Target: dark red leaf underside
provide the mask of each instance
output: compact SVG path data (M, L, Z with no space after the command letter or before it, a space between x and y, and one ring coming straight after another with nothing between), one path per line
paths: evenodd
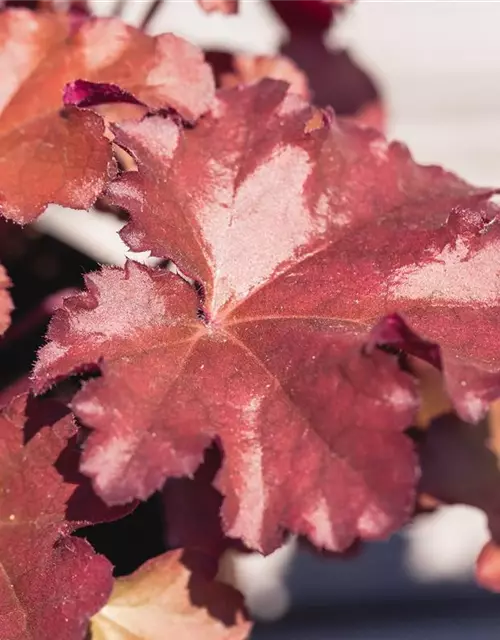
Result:
M479 508L485 512L493 538L497 544L500 543L500 471L497 457L491 447L491 436L486 421L473 425L463 422L455 414L448 414L434 420L424 435L420 447L420 454L422 467L421 490L443 502L450 504L464 504Z
M76 208L87 208L93 203L105 185L113 168L109 142L104 135L104 123L98 115L88 111L69 109L61 115L62 97L65 84L79 78L95 82L116 83L153 109L173 107L189 120L198 117L210 104L213 93L212 75L199 50L173 35L167 34L153 38L115 19L85 19L76 31L72 15L63 13L32 12L26 9L11 9L0 14L0 66L4 69L0 94L0 210L3 215L18 222L25 223L37 217L50 202Z
M74 497L83 486L63 479L56 467L61 467L61 473L67 471L64 460L71 454L68 443L76 431L70 417L63 418L51 426L42 427L23 445L26 398L21 397L12 401L0 414L1 441L0 448L0 639L5 640L82 640L89 618L106 602L112 587L112 567L104 557L96 555L87 541L70 537L71 530L90 522L85 511L73 509L72 516L68 513ZM94 496L89 497L88 504L101 502ZM100 516L106 519L102 505Z
M132 222L123 235L133 248L172 258L182 271L203 284L202 300L180 277L130 264L126 271L107 269L88 278L89 292L67 301L50 326L49 343L40 353L34 379L38 390L86 364L101 362L102 378L88 383L73 403L77 414L92 430L82 468L109 504L146 497L167 478L192 474L201 461L204 449L216 438L225 456L215 484L224 496L222 515L226 535L242 538L248 546L269 551L279 544L284 528L309 537L315 544L335 551L347 547L356 536L382 537L401 525L412 510L415 463L411 446L401 433L412 421L416 404L413 385L389 355L372 350L377 336L428 359L438 353L451 395L463 414L481 415L490 396L500 393L498 365L490 359L498 332L496 300L498 227L495 207L486 202L491 191L476 189L439 168L417 166L403 145L389 144L376 132L340 123L308 106L279 83L267 81L249 88L220 92L212 112L186 130L178 120L156 116L115 128L116 140L133 154L139 171L123 175L108 188L111 202L130 211ZM396 310L417 333L407 331Z

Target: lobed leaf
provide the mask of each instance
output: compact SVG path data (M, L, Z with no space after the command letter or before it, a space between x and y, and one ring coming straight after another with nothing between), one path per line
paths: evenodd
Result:
M473 188L440 169L415 166L404 146L387 144L377 133L340 124L305 105L282 84L268 81L252 88L221 92L212 112L193 128L184 129L178 120L156 116L116 129L117 141L133 153L139 171L123 175L108 190L113 203L130 211L133 221L124 234L132 247L172 258L184 272L203 284L202 300L191 286L173 274L129 264L125 272L109 268L88 278L88 293L66 301L65 309L56 315L33 376L39 389L93 361L101 363L103 378L89 382L73 403L78 416L94 430L86 448L82 470L92 478L97 491L111 504L148 496L168 478L194 474L206 448L217 439L225 456L215 484L225 498L221 512L226 536L242 539L249 547L270 551L281 543L284 529L308 536L315 544L336 551L348 547L356 536L384 537L403 523L412 511L416 466L411 444L402 433L417 409L413 382L388 354L363 350L378 319L398 307L419 309L413 298L387 288L406 265L433 264L431 245L454 231L446 219L452 206L485 198L489 192ZM435 314L446 322L446 305Z
M253 87L220 92L211 112L190 129L174 118L156 116L115 128L116 141L134 155L138 171L123 174L108 188L109 199L132 216L123 236L133 249L172 259L201 289L170 273L129 264L125 272L108 268L87 278L88 292L69 300L50 325L48 345L41 350L33 377L38 390L90 363L100 363L103 378L89 382L74 400L75 413L93 429L81 466L109 505L147 497L168 478L194 474L206 448L216 439L225 457L214 484L224 496L222 512L225 534L266 553L281 543L284 529L308 536L315 545L334 551L345 549L357 537L384 537L401 525L412 512L416 466L411 444L402 433L415 417L416 399L412 378L401 372L393 357L373 349L378 344L395 346L443 368L449 394L462 414L479 418L500 390L498 364L491 359L491 344L497 334L498 228L496 207L487 201L492 190L476 189L439 168L418 166L400 143L389 144L374 131L342 124L303 103L280 83L267 81Z
M170 34L153 38L115 19L86 18L79 20L77 29L71 13L32 12L26 9L9 9L0 14L0 65L4 71L0 93L0 213L22 224L34 220L52 202L74 208L89 208L106 184L113 169L110 144L105 135L104 123L98 114L69 107L61 113L63 91L65 84L78 78L101 83L116 83L153 109L172 107L189 119L196 118L209 107L213 93L213 79L200 51L186 42Z

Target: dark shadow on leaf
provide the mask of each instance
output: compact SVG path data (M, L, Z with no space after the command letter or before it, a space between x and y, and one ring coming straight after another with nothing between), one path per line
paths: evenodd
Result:
M237 612L243 609L243 598L236 590L229 586L216 583L212 580L206 577L207 563L211 560L201 553L193 551L185 551L181 557L181 561L192 573L188 585L191 601L195 606L204 608L209 612L211 616L219 620L227 627L234 625L237 619ZM226 597L221 597L220 589L227 589Z
M56 397L47 397L43 398L30 396L28 399L26 409L26 420L24 428L24 444L28 443L43 427L51 426L64 417L68 415L70 411L66 404Z
M228 538L224 533L220 516L223 497L212 484L222 462L222 455L218 446L214 444L206 450L204 460L192 478L185 477L168 479L163 490L164 519L166 528L165 541L169 548L181 548L198 553L203 560L203 573L208 578L214 578L217 573L219 560L224 551L230 548L245 552L244 545L238 540Z

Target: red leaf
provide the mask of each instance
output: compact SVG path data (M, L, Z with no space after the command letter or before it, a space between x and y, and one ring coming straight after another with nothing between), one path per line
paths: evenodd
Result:
M163 640L170 638L177 640L243 640L248 637L251 627L244 614L243 599L240 594L227 585L207 580L203 574L203 557L197 554L174 551L152 559L129 576L116 580L110 601L92 621L92 640Z
M205 12L210 13L215 12L219 12L224 14L229 15L237 13L238 9L238 0L198 0L198 3Z
M34 374L38 389L86 364L100 362L103 378L89 382L73 403L78 416L93 429L82 468L108 503L121 503L133 497L145 498L168 478L192 474L201 461L204 449L217 438L225 457L215 484L225 497L222 512L226 535L242 538L248 546L269 551L281 542L283 529L306 535L317 545L336 551L348 547L358 534L367 538L384 536L400 526L413 508L414 460L409 442L400 433L413 419L415 402L411 380L400 372L392 358L371 348L383 329L369 336L381 317L398 309L427 340L439 342L441 352L418 336L402 345L412 352L441 354L456 403L474 406L484 389L478 384L490 362L498 314L488 311L496 281L491 259L498 241L497 224L483 222L497 210L478 206L492 191L475 189L437 167L418 167L401 144L388 145L376 132L336 123L329 115L311 109L279 83L267 81L251 88L221 92L212 112L190 129L173 119L154 117L116 129L117 141L133 153L139 170L122 176L108 190L113 203L130 211L133 222L124 234L133 248L172 258L182 271L202 284L201 298L180 277L130 264L125 272L109 268L88 278L89 292L68 301L53 321ZM460 384L464 367L471 367L468 385ZM401 331L381 343L401 339ZM492 387L500 394L498 374ZM368 341L372 355L362 350Z
M55 468L70 439L76 431L70 417L63 418L50 427L43 427L23 446L23 428L26 397L19 397L0 413L1 438L0 443L0 564L1 568L0 589L0 639L5 640L81 640L84 636L89 618L107 601L112 585L111 566L104 557L96 555L86 541L69 536L72 530L85 524L86 513L74 511L72 520L68 520L68 509L78 485L64 480Z
M87 278L91 293L68 300L67 311L56 316L50 333L59 340L48 345L42 353L37 376L64 374L77 363L104 356L102 380L89 382L74 403L79 416L96 430L87 443L82 470L93 478L97 491L111 503L121 503L134 495L144 498L161 485L166 477L192 474L201 461L204 449L218 436L226 458L215 485L225 496L222 514L227 535L241 538L250 546L268 551L279 545L283 527L309 536L318 545L337 550L348 546L356 535L379 537L400 526L412 509L415 465L410 443L399 432L410 422L415 406L411 383L386 354L362 355L357 337L349 332L331 333L331 324L306 318L275 323L260 322L216 328L197 319L197 299L192 288L170 272L153 272L131 262L124 277L120 270L108 269ZM359 406L359 416L345 413L355 397ZM299 487L296 483L296 472L302 477Z
M89 111L67 110L65 117L60 113L64 85L78 77L101 83L118 82L121 87L152 108L172 107L188 118L196 118L209 107L213 93L213 79L200 51L177 37L168 34L153 38L115 19L85 19L77 31L73 30L74 22L70 14L34 12L23 9L11 9L0 14L0 64L4 71L0 96L0 211L7 217L22 223L35 219L50 202L76 208L89 208L105 185L112 167L109 142L104 135L104 123L98 115ZM27 190L25 182L28 178L30 186Z

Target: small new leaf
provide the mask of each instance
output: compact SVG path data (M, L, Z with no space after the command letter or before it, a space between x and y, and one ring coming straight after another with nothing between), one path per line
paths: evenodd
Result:
M163 640L170 638L177 640L245 640L249 635L251 627L243 611L243 598L231 587L207 580L200 569L203 562L201 556L194 554L185 554L181 551L173 551L150 560L131 575L116 580L109 602L93 619L91 625L91 640Z

